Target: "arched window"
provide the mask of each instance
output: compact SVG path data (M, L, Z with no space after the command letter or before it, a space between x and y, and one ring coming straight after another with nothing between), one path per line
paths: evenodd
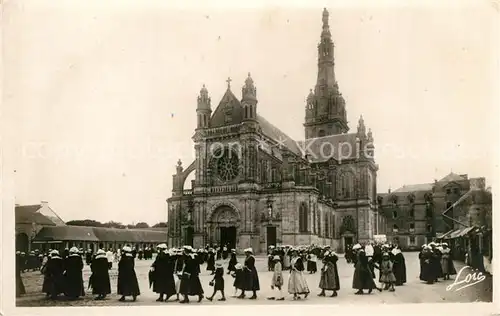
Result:
M325 227L325 237L329 238L330 236L330 228L329 217L329 213L325 213L324 215Z
M318 133L318 137L324 137L325 135L325 131L324 130L320 130Z
M373 200L374 196L373 195L374 188L372 187L374 186L373 181L373 177L371 173L372 172L368 172L368 181L367 185L368 185L367 191L369 200Z
M346 198L352 198L353 196L354 182L354 176L352 172L345 172L340 175L340 189L340 193L341 197Z
M322 234L321 223L321 214L317 207L317 205L314 205L315 215L316 215L315 219L316 223L316 227L318 236L320 236Z
M304 203L303 202L300 206L299 211L299 232L307 232L308 230L308 212L307 205Z
M335 238L335 215L333 214L331 214L331 237L334 238Z

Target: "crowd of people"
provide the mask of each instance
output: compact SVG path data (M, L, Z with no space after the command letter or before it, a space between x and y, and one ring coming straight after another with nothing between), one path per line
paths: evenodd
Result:
M257 292L261 290L252 248L244 249L245 257L243 262L239 262L235 249L230 249L226 246L216 248L208 246L202 249L194 249L189 246L169 249L165 244L159 244L155 250L141 253L127 246L116 252L101 249L90 256L74 246L61 254L56 250L50 250L47 255L34 253L37 261L27 259L25 255L18 253L17 294L21 295L25 292L20 273L27 269L40 270L44 277L42 289L48 299L56 299L62 294L69 299L76 299L85 296L83 273L84 261L90 266L91 274L88 283L96 300L101 300L111 293L110 276L109 272L114 262L118 262L118 277L117 292L122 302L129 296L134 302L141 293L135 269L135 259L151 259L156 252L148 275L150 288L159 295L157 301L168 301L172 298L181 303L190 303L189 297L195 296L200 303L205 297L205 291L200 279L203 264L212 277L208 285L213 291L205 298L211 302L217 294L219 301L226 301L225 273L233 277L232 287L236 298L243 299L249 294L249 299L257 299ZM285 300L284 289L287 280L286 290L293 300L306 299L311 292L305 275L318 273L318 262L321 264L318 296L336 297L341 287L337 264L339 257L330 247L312 246L303 247L281 246L268 248L268 271L273 272L270 276L272 293L267 299L272 300ZM352 288L356 290L355 294L370 294L373 290L382 291L395 291L396 287L406 283L406 266L404 256L398 246L370 242L363 245L357 244L349 248L345 255L346 262L354 264ZM450 250L446 244L431 243L424 246L419 255L421 264L420 279L431 285L440 278L447 280L452 275L456 274L450 254ZM378 286L376 280L376 270L378 270Z

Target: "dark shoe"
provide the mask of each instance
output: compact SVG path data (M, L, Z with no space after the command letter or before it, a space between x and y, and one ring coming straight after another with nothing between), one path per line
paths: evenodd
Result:
M286 298L282 297L275 300L280 301L286 300L284 299Z
M118 300L121 302L125 301L125 297L123 296Z
M135 302L137 298L137 296L133 296L133 302Z
M251 296L249 299L255 300L256 298L257 300L257 296L255 295Z
M201 302L203 300L204 296L203 295L199 295L198 302Z
M304 295L304 299L306 299L308 297L309 293L307 293Z
M323 292L317 295L320 297L325 297L325 293Z
M223 298L218 299L218 301L226 301L225 297L221 297Z
M156 299L157 302L163 302L164 300L164 299L160 297L161 298Z
M214 299L211 297L206 297L207 300L211 301Z
M368 292L368 294L371 294L372 293L372 289L369 289Z
M267 300L275 300L275 297L268 297Z
M239 299L244 299L245 298L245 294L242 294L237 297Z
M330 297L336 297L338 295L336 291L334 291Z

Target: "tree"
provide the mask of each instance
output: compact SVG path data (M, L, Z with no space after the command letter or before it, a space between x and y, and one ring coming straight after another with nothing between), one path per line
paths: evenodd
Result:
M103 225L101 222L93 220L87 219L83 220L75 220L66 222L66 225L75 226L80 226L97 227L103 227Z
M149 228L149 225L145 222L140 222L136 224L135 227L136 228Z
M119 222L110 221L103 224L103 227L111 228L124 229L126 226Z
M166 222L160 222L158 223L157 223L152 226L153 228L168 227L168 223Z

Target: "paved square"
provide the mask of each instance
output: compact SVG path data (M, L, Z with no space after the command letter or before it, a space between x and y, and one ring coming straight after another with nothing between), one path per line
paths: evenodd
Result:
M262 256L256 258L256 265L258 270L261 289L258 293L258 299L254 300L233 298L234 288L232 288L233 278L229 275L225 276L227 302L223 302L203 300L202 303L197 303L195 297L191 298L192 302L188 305L205 304L209 305L220 304L309 304L336 304L341 303L350 304L355 301L362 304L399 303L471 302L479 301L492 302L492 277L488 276L484 281L458 291L447 291L447 286L452 284L454 280L444 281L431 285L423 284L418 278L420 269L417 252L405 253L407 272L407 283L401 287L397 287L395 292L375 292L369 295L357 296L352 288L353 264L348 264L342 256L338 262L341 288L336 298L316 296L320 291L318 287L320 277L320 273L305 275L312 294L305 300L292 301L291 295L287 295L285 302L269 301L265 298L272 294L270 286L272 272L267 272L267 258ZM104 301L94 301L90 291L86 297L76 302L60 301L55 302L44 299L44 294L40 293L42 286L43 278L39 272L31 272L23 274L23 279L27 292L25 296L17 299L17 306L93 306L152 305L181 305L176 302L156 302L157 295L148 286L148 274L149 268L153 261L136 260L136 271L139 281L141 293L136 302L118 302L118 297L116 293L117 272L115 264L111 272L112 276L112 294ZM212 289L208 284L212 278L206 270L206 265L203 264L200 278L206 295L211 295ZM87 289L90 271L87 265L84 270L84 282ZM470 270L466 269L462 272L459 281L464 280ZM458 271L465 265L455 261L456 270ZM285 295L288 282L285 280ZM284 272L285 279L287 278L288 272ZM238 258L239 262L243 262L243 258ZM320 262L318 268L322 268Z

